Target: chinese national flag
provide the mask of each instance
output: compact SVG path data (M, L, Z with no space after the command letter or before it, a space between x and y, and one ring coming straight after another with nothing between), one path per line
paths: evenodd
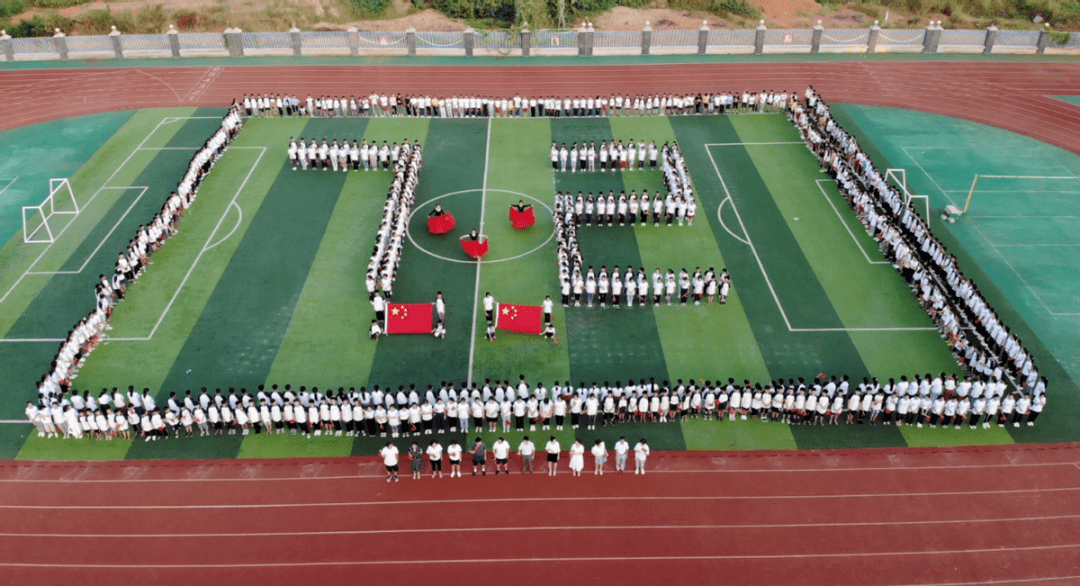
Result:
M496 328L538 335L542 333L542 306L518 305L499 303L496 321Z
M386 330L387 334L428 334L432 332L432 303L409 304L391 303L387 305Z
M513 229L523 229L534 225L536 221L534 208L531 206L526 207L523 211L519 211L516 206L510 206L510 212L509 216Z

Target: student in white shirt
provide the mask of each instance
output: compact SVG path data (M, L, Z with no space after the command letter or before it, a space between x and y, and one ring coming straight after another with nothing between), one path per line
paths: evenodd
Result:
M645 474L645 467L646 461L650 453L650 449L646 442L645 438L642 438L638 444L634 447L635 455L635 463L636 465L635 474Z
M509 474L508 465L508 460L511 447L509 443L503 437L499 437L492 447L492 451L496 460L496 468L495 475L498 475L500 471L501 471L508 475Z
M594 457L594 461L595 465L594 470L594 475L603 475L604 471L604 466L607 460L607 451L603 440L595 440L594 448L591 448L591 452Z
M394 481L399 483L398 474L399 467L398 462L399 449L390 442L387 442L384 448L380 449L380 455L383 459L388 475L387 482Z
M536 448L534 443L529 438L529 436L524 436L522 441L518 447L518 452L522 460L522 472L534 473L533 462Z
M452 479L454 476L461 477L461 467L462 448L456 440L452 440L446 450L451 469L451 475Z
M583 455L585 451L584 447L579 440L575 440L570 449L570 460L569 465L573 475L579 477L584 466L584 457Z
M426 450L432 469L432 478L435 478L437 474L439 478L443 478L442 465L443 447L435 440L434 439Z
M545 447L547 455L548 476L555 476L557 472L557 464L561 450L561 447L555 436L551 436Z

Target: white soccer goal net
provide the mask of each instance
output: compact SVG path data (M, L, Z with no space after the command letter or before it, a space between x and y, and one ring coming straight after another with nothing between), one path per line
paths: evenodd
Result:
M928 196L912 194L908 189L906 177L906 169L898 168L887 169L885 178L887 182L890 181L901 190L905 206L914 199L921 199L925 207L925 214L924 219L929 223L931 217L929 200Z
M40 204L35 206L22 206L24 243L52 243L71 219L63 220L62 216L75 216L79 214L80 210L69 182L67 178L52 178L50 182L49 196Z

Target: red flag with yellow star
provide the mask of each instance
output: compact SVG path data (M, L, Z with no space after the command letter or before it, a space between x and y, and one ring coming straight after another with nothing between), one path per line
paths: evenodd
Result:
M496 320L496 328L532 334L542 334L542 306L519 305L499 303Z
M388 303L386 314L386 334L427 334L432 332L432 303L411 304L397 303Z

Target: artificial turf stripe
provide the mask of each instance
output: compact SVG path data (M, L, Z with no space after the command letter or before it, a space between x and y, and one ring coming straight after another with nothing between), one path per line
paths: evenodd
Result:
M661 306L655 313L670 378L725 380L730 377L740 380L767 380L769 375L743 307L736 287L724 307L717 304L709 307L704 300L701 306L672 307ZM672 228L648 226L635 228L640 253L649 273L655 268L692 271L698 266L703 271L712 268L719 273L726 265L711 227L713 211L699 204L694 225ZM675 134L668 119L659 117L612 118L610 122L618 135L654 140L658 146L676 141ZM639 194L646 188L652 193L666 193L662 172L636 172L623 173L623 182ZM710 168L691 170L692 179L700 174L711 172ZM680 145L682 149L703 147L699 145Z
M573 383L598 384L653 378L662 381L668 372L652 306L614 309L584 306L584 299L582 307L567 307L567 339ZM603 265L610 271L618 264L625 272L626 266L643 267L634 229L616 226L580 226L577 232L586 270L591 265L597 273ZM608 118L552 119L552 139L561 145L584 141L610 141L614 138ZM599 194L614 191L616 196L625 189L620 173L591 173L555 173L556 190ZM631 137L620 137L624 142Z
M266 379L285 332L345 180L344 173L294 173L283 157L276 178L178 356L158 395L162 401L174 390L179 396L195 380L206 387L246 387L251 389ZM128 458L180 457L185 458L214 457L235 457L243 437L236 435L222 441L190 443L182 450L174 450L168 442L134 443ZM328 123L324 121L310 121L309 127Z
M447 379L459 384L468 378L468 360L475 281L475 265L468 263L453 263L431 256L407 241L394 285L394 301L410 303L434 302L437 291L442 291L447 305L446 339L437 339L429 335L389 335L379 339L368 383L388 386L416 384L420 389ZM411 237L426 250L448 258L465 259L457 238L480 223L480 190L483 184L484 152L488 120L468 119L432 119L428 128L423 152L424 160L416 193L413 218L409 226ZM427 232L426 216L438 202L455 216L457 229L447 235L433 236ZM372 239L370 235L361 245L369 251ZM472 190L448 197L439 197L463 190ZM370 312L370 305L363 310Z
M509 303L540 305L546 295L551 295L556 307L553 313L553 323L557 331L558 344L541 336L500 330L495 342L489 342L482 337L484 330L478 328L473 380L518 380L519 375L525 374L530 385L568 380L570 373L570 362L566 340L566 313L559 303L559 289L555 271L556 245L553 235L553 219L549 208L553 206L554 188L548 158L552 127L547 119L498 119L493 121L488 169L485 214L485 233L489 236L491 249L481 268L480 296L490 291L497 300ZM514 230L509 219L509 206L520 200L532 204L537 218L536 224L526 229ZM484 327L482 312L478 317L477 327ZM504 262L490 261L518 257Z

